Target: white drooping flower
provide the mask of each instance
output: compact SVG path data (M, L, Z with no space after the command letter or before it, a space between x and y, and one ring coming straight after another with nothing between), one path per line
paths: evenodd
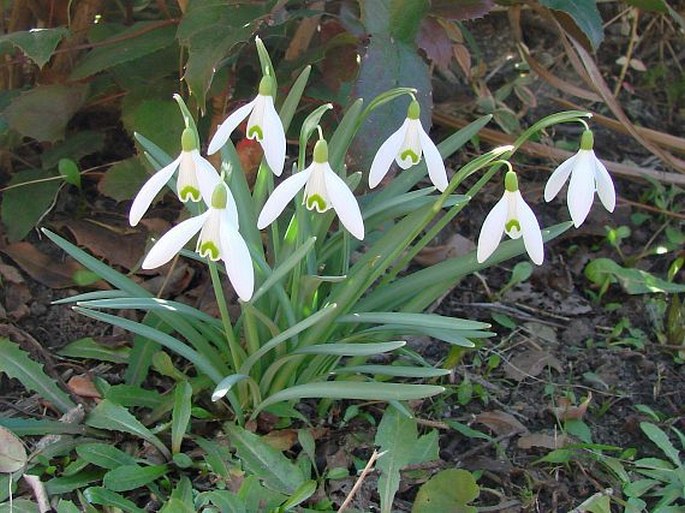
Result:
M333 207L344 227L355 237L361 241L364 237L364 227L361 212L355 197L343 179L332 170L328 161L328 147L325 140L321 139L315 145L313 156L313 161L310 166L286 179L277 186L265 204L259 216L257 223L258 228L262 229L269 225L278 217L288 204L303 187L305 188L303 204L310 210L315 210L320 213L326 212Z
M149 208L155 197L171 178L178 167L179 171L176 187L179 199L183 202L191 201L198 202L204 197L209 197L214 185L219 178L218 173L210 163L200 155L194 131L189 128L185 128L181 136L182 150L179 156L172 162L154 174L143 186L134 199L129 212L129 221L132 226L136 226Z
M200 232L195 250L202 256L214 261L223 260L226 266L227 275L237 294L244 301L249 301L252 296L254 288L254 274L250 252L243 238L239 233L238 214L234 198L225 183L219 179L215 184L208 210L202 214L189 218L171 229L157 241L143 261L142 269L153 269L161 266L170 261L188 242L196 233Z
M539 224L532 210L524 200L519 190L516 172L510 171L505 174L505 191L502 197L495 205L487 216L483 224L478 241L477 252L477 260L480 264L489 258L499 245L502 237L503 232L513 239L523 238L525 248L532 261L538 265L542 264L544 257L543 240Z
M380 147L375 156L370 169L369 178L369 188L375 188L387 173L394 159L402 169L407 169L419 163L423 154L430 180L439 191L444 191L448 184L445 166L442 158L437 148L421 125L420 118L420 106L416 100L412 100L409 106L406 119L399 129L390 136Z
M246 132L246 138L253 140L257 140L263 149L267 164L275 175L280 176L284 167L286 148L285 132L280 118L275 109L273 93L274 81L271 76L266 75L261 80L257 97L252 101L233 112L218 128L209 144L208 151L209 156L215 153L229 140L231 134L245 118L248 118Z
M567 194L568 209L575 227L579 227L585 220L592 206L595 192L596 191L603 205L609 212L613 212L616 202L616 195L612 179L605 166L596 156L593 149L594 143L594 137L592 131L586 130L582 133L580 148L578 152L558 166L549 178L544 191L545 201L549 202L557 195L566 181L570 178Z

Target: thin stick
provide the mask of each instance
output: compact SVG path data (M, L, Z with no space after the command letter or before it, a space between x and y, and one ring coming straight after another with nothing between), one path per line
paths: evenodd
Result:
M366 465L357 479L357 480L344 501L336 513L342 513L350 504L354 496L361 486L363 482L367 475L371 472L372 468L376 460L383 455L386 451L380 453L376 450L374 450Z

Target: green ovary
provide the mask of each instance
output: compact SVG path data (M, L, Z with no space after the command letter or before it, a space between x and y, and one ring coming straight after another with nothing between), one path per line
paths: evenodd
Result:
M411 160L413 164L417 164L420 160L420 158L415 152L410 149L407 149L400 154L400 159L405 161L408 157Z
M253 126L249 128L247 135L248 139L255 139L258 141L262 141L263 139L263 132L260 126L256 125L253 125Z
M306 207L310 210L316 209L319 212L324 212L327 208L327 204L325 200L318 194L314 194L306 198Z
M180 190L179 197L182 202L192 201L195 202L199 202L201 198L201 194L198 189L190 185L186 185Z
M200 246L199 251L198 251L201 256L210 258L210 260L215 261L219 260L220 256L220 252L219 249L214 242L210 241L204 241Z

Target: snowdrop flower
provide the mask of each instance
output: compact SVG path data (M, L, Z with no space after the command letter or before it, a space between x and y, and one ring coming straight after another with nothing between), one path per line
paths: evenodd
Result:
M532 210L523 199L518 187L518 181L516 173L512 171L508 171L505 176L505 191L502 197L489 213L486 218L481 229L477 249L477 262L482 263L492 254L499 245L503 232L513 239L519 239L522 235L526 250L533 262L538 265L542 264L544 257L543 240L539 224Z
M544 192L545 201L549 202L557 195L565 182L570 178L567 194L568 209L576 229L583 223L590 211L596 191L603 205L609 212L613 212L616 202L616 194L612 180L606 168L596 156L593 149L594 139L592 131L586 129L582 135L579 151L556 168L548 180Z
M197 203L203 197L210 197L213 185L219 178L218 173L210 163L201 156L197 148L196 136L193 130L189 128L185 128L182 134L182 150L180 155L172 162L154 174L143 186L133 201L129 214L129 221L131 226L136 226L149 208L154 198L166 184L179 167L179 173L177 180L177 195L182 202L192 201Z
M412 100L409 106L406 119L399 129L390 136L381 146L375 156L370 169L369 178L369 188L375 188L387 173L394 159L402 169L407 169L419 163L423 154L425 158L430 180L440 192L444 191L448 184L446 171L444 163L437 148L423 128L420 121L420 106L416 100Z
M215 153L228 141L231 134L244 119L248 117L246 135L248 139L257 140L260 144L264 152L266 161L274 174L280 176L284 167L286 147L285 132L279 116L275 109L273 93L274 81L271 76L266 75L261 80L257 97L251 102L237 109L219 126L214 136L209 143L208 152L209 156Z
M296 195L300 189L305 188L303 203L307 209L323 213L333 208L345 228L355 237L361 241L364 237L364 227L361 213L357 201L345 182L331 168L328 161L328 147L325 140L321 139L316 142L313 154L313 162L304 170L294 174L278 185L266 202L258 218L257 225L259 229L263 229L274 221Z
M187 243L199 231L200 233L195 250L202 256L214 261L224 260L229 279L240 299L247 301L252 297L254 286L254 275L251 258L247 245L238 230L238 214L234 198L225 183L220 179L215 182L208 210L200 215L187 219L171 229L157 241L142 263L142 269L153 269L161 266L170 261Z

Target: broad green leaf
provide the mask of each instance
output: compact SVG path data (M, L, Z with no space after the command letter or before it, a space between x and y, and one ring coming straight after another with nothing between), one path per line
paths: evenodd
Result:
M132 456L109 444L101 443L89 443L77 446L76 451L79 457L89 463L105 469L114 469L126 465L132 465L136 464L136 459Z
M0 426L8 429L19 436L34 436L38 435L43 436L47 435L68 434L84 434L84 426L76 424L47 419L40 419L0 417Z
M176 498L170 498L164 505L160 510L160 513L195 513L196 511L194 508L190 507L182 501Z
M299 505L313 495L317 488L317 482L314 480L310 480L303 482L281 506L281 509L286 512Z
M685 292L685 285L669 282L640 269L623 267L611 259L605 258L598 258L593 260L585 267L584 274L590 281L601 286L607 278L612 283L618 282L628 294L660 293L680 293Z
M3 112L3 116L10 127L26 137L30 137L39 141L54 142L64 137L67 124L86 99L88 86L79 84L55 85L42 85L32 88L12 99L11 103Z
M149 176L139 156L135 156L118 162L108 169L99 182L98 186L98 190L103 194L118 201L123 201L131 199L136 195Z
M180 452L182 442L189 425L192 405L192 387L186 380L177 384L174 393L174 406L172 412L171 441L172 453L176 453Z
M181 148L181 135L184 128L183 120L176 102L170 98L168 99L145 99L139 102L124 102L122 108L122 122L129 133L139 132L148 136L163 150L170 155L179 155Z
M3 46L7 44L11 44L18 48L23 52L41 68L48 62L60 41L69 34L69 30L65 27L58 27L54 28L36 28L29 30L10 33L0 37L0 51L2 51Z
M222 513L246 513L246 508L243 500L233 493L226 490L212 490L214 491L204 492L199 495L202 499L206 498L215 506L219 508Z
M102 150L104 146L105 136L103 132L99 132L86 130L81 130L74 133L70 133L66 139L56 144L42 152L40 156L42 169L48 170L56 167L62 158L70 158L77 162L82 158Z
M91 487L83 491L83 495L89 503L106 506L111 508L114 507L118 508L127 513L146 513L143 509L139 508L131 501L123 497L119 494L115 492L102 487Z
M41 365L31 359L29 355L18 346L6 338L0 338L0 372L4 373L9 377L19 380L24 387L39 394L44 399L50 402L64 414L76 406L69 396L58 387L53 379L45 374Z
M37 504L29 500L25 499L16 499L11 503L7 502L0 505L0 513L39 513L39 509Z
M66 182L79 188L81 187L81 178L79 168L76 162L69 158L61 158L58 163L58 169L60 176L62 176L65 181Z
M241 484L238 494L239 498L243 500L247 512L278 511L278 507L287 499L286 495L271 489L264 484L254 475L248 475Z
M104 473L102 469L87 469L72 475L64 475L50 479L45 482L46 492L50 495L57 495L66 494L85 487L92 483L100 481Z
M126 363L128 359L130 351L128 347L111 348L101 344L91 337L81 338L68 344L56 353L64 357L90 359L115 363Z
M551 9L561 11L570 16L579 29L583 32L590 42L593 48L598 48L604 38L603 27L603 22L596 4L596 0L540 0L540 4Z
M86 418L86 424L92 427L112 431L119 431L128 433L141 438L147 441L157 448L166 457L170 457L170 453L158 437L156 436L123 407L116 404L107 399L103 399L96 407Z
M253 416L269 406L278 402L311 398L345 399L350 400L367 400L386 401L397 400L401 401L427 398L444 392L445 388L440 386L369 382L358 382L337 381L333 382L310 383L293 386L278 392L268 397L259 405Z
M371 343L338 343L320 344L309 346L301 347L292 352L292 354L313 354L324 355L347 356L368 356L396 350L406 345L406 341L389 341L391 342Z
M13 433L6 428L0 427L0 473L12 473L21 469L27 463L27 454L24 446L21 440Z
M74 503L70 501L66 501L61 498L57 506L57 513L81 513L78 507L74 505Z
M19 185L2 193L1 215L8 239L13 242L23 239L40 221L53 206L56 195L62 184L62 180L51 171L34 170L25 170L14 173L9 183L10 186ZM31 201L26 201L27 197L31 197Z
M160 465L140 466L135 464L120 466L115 468L106 473L103 478L103 485L110 490L117 492L133 490L144 486L153 482L167 473L168 469L167 465Z
M392 37L405 43L412 44L414 43L422 20L429 10L430 5L428 0L390 0L389 10L390 22L389 28Z
M626 0L626 3L633 6L646 11L660 12L664 13L668 11L667 6L665 0Z
M681 466L679 451L674 446L664 431L654 424L647 422L641 422L640 427L645 434L675 465L677 467Z
M156 22L138 22L101 41L98 33L91 34L93 39L98 39L99 46L91 50L86 56L82 58L72 72L70 79L75 80L80 80L96 73L150 54L173 44L176 27L165 22ZM105 27L101 28L96 25L92 30L102 33L107 32L112 33L112 27Z
M479 496L480 490L472 474L466 470L460 469L449 469L441 471L420 487L412 508L412 513L432 513L436 512L453 513L474 513L478 511L476 507L467 505Z
M236 448L238 456L246 469L264 482L267 487L275 491L286 494L291 494L306 481L301 470L279 451L267 444L257 435L248 431L241 427L229 423L224 427L229 437L231 444Z

